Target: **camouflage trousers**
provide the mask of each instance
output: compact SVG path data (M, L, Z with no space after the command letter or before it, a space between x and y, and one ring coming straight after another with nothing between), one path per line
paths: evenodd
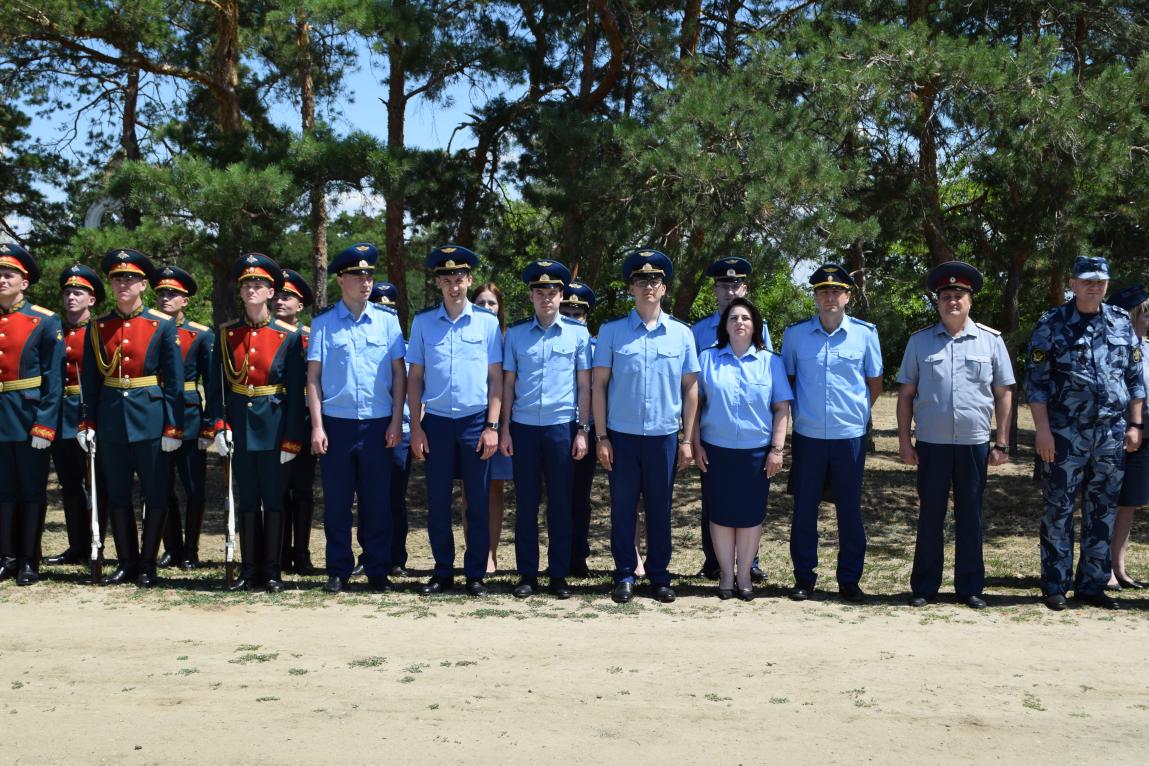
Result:
M1053 463L1042 463L1044 507L1040 536L1043 595L1065 594L1072 588L1076 594L1100 594L1107 584L1111 569L1110 546L1118 496L1124 475L1125 455L1123 449L1124 421L1081 427L1053 427L1055 458ZM1083 488L1080 555L1075 576L1073 567L1074 511L1077 496Z

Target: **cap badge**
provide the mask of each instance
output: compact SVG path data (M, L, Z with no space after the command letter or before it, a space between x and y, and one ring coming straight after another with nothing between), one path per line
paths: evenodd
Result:
M0 245L0 253L4 253L6 254L10 252L10 250L7 244L4 244Z
M536 262L536 266L537 265L544 268L548 267L553 264L551 263L553 262L541 260Z
M655 253L652 251L643 251L639 253L640 256L646 258L652 257Z
M455 268L456 264L454 260L447 260L444 265L447 268Z
M837 269L833 267L824 267L824 271L829 274L831 274L836 273Z
M258 258L253 254L249 254L246 259L247 262L253 264L257 262Z
M726 259L726 263L730 265L733 265L737 263L737 259L736 259L730 258L732 259Z
M442 253L448 254L452 254L458 249L453 247L444 247L440 249Z
M121 260L127 260L129 257L128 253L123 250L120 250L116 257Z
M365 252L369 250L369 246L365 245L359 245L355 247L356 251L361 252Z
M359 267L365 268L369 267L369 265L366 260L361 259L359 262Z
M952 284L956 282L957 280L955 276L950 276L949 279L949 283Z
M640 270L646 272L654 271L654 269L650 263L644 263Z
M728 269L726 272L726 276L731 277L737 277L738 275L735 269Z

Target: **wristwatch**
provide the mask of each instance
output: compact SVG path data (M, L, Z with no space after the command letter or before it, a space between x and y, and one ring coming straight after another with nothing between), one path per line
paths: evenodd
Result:
M995 450L1003 452L1008 452L1008 447L1004 445L994 443L992 450Z
M497 422L486 422L484 425L485 428L490 430L497 431L499 427Z
M1128 427L1133 428L1140 430L1143 430L1143 424L1141 423L1133 423L1131 422L1127 424Z
M768 448L771 453L780 455L784 454L784 448L772 445Z
M589 434L592 428L590 422L586 423L578 423L576 424L579 431L583 432L585 434Z

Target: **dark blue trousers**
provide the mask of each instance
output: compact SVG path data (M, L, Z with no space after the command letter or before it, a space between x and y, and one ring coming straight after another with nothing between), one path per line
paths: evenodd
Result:
M584 563L590 555L589 535L592 511L591 496L594 476L597 465L596 450L597 439L593 430L587 435L588 453L583 459L574 462L571 501L572 533L571 538L570 561Z
M408 530L407 492L411 467L410 440L409 433L404 433L401 442L393 451L390 492L391 496L391 549L390 562L392 566L406 567L408 556L406 541Z
M671 503L677 456L677 433L661 436L641 436L608 430L613 452L613 469L610 473L611 501L611 547L615 565L614 582L633 581L637 561L635 547L638 502L641 494L646 518L647 542L646 574L653 585L670 585L669 565L672 551L671 518Z
M155 563L166 520L170 471L170 455L162 451L160 437L127 443L117 443L106 439L97 442L97 448L105 453L99 464L103 470L102 479L106 482L109 512L120 565L131 572L141 563L145 571L154 573ZM137 539L137 529L132 507L132 484L134 475L139 476L144 509L142 537Z
M548 426L532 426L512 422L509 426L515 450L512 459L516 498L515 545L517 569L522 577L536 577L539 571L538 518L544 476L547 490L548 573L551 578L566 578L570 571L571 529L571 492L573 473L572 443L576 425L572 423Z
M866 538L861 513L862 478L865 460L864 437L827 440L807 437L794 432L792 443L792 470L794 474L794 506L790 542L790 550L796 582L812 584L816 583L818 537L817 522L823 487L828 475L836 506L839 540L836 576L838 584L855 584L860 580L865 560Z
M328 438L328 452L320 457L321 476L324 495L324 526L326 546L326 566L328 575L347 579L356 565L351 545L352 505L358 497L358 539L363 550L362 563L368 577L387 577L390 571L391 538L390 491L392 449L386 447L386 433L391 417L361 420L323 416L323 426Z
M920 512L910 590L916 595L933 596L940 590L944 561L944 523L952 487L954 501L955 543L954 590L960 596L981 595L984 585L984 570L981 515L982 501L987 475L989 444L965 445L930 444L918 441L916 447L919 462L917 476Z
M490 460L482 460L476 449L484 427L486 410L470 416L451 418L425 414L421 423L431 449L425 462L428 499L428 533L435 564L434 575L448 577L453 575L455 554L451 512L452 486L457 467L463 482L467 522L463 571L466 577L479 579L485 576L490 537L488 496L490 481Z

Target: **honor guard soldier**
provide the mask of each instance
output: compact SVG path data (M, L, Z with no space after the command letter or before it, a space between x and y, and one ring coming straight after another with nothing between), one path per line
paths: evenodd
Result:
M597 459L595 452L596 440L592 417L590 421L591 427L587 433L587 454L574 462L571 505L572 526L570 564L570 575L576 577L588 577L590 573L587 561L590 555L589 536L592 509L591 496ZM596 295L587 284L577 281L570 281L564 291L559 310L562 315L586 325L597 301ZM593 362L596 339L590 335L590 354Z
M515 550L520 579L512 595L525 599L539 588L538 516L544 476L547 492L548 570L548 592L563 600L573 594L566 580L570 570L571 534L571 498L574 462L586 456L589 429L591 356L589 332L583 324L558 314L564 288L572 276L562 263L541 259L526 266L523 275L534 310L533 316L510 325L505 336L503 359L504 381L500 450L512 459L516 493Z
M203 524L205 503L206 450L211 444L212 426L206 419L200 388L201 382L205 391L210 369L214 336L208 326L190 320L185 316L189 300L196 294L198 287L194 278L184 269L170 265L159 268L152 282L159 310L173 318L177 326L184 373L182 404L176 417L182 417L183 439L181 447L172 454L169 476L168 513L164 536L165 553L158 562L159 566L178 565L186 571L200 566L198 547ZM174 486L177 474L184 490L186 509L186 528L181 522L179 502Z
M275 261L264 254L250 253L239 258L230 275L239 286L243 317L220 325L216 331L208 394L209 415L214 425L216 448L223 457L229 458L236 487L242 566L232 590L247 590L261 583L270 594L283 591L280 562L283 527L283 502L290 462L300 453L304 437L304 360L301 334L294 326L273 318L269 305L283 285L283 272Z
M109 280L116 309L98 318L87 334L81 375L82 397L88 414L78 430L77 440L87 451L98 437L100 450L108 456L102 462L102 476L107 486L109 514L118 557L118 569L101 581L109 586L135 580L141 588L155 584L157 558L168 505L169 454L183 446L183 368L176 324L168 315L145 307L142 298L156 272L150 258L139 251L125 248L108 251L100 263ZM132 475L139 475L144 506L142 538L138 538L132 502Z
M50 449L60 487L69 547L60 554L45 558L45 563L51 565L76 564L90 559L91 527L88 484L89 474L84 452L75 439L81 418L80 375L86 339L93 308L104 301L105 289L96 271L82 264L75 264L62 271L59 281L63 299L62 327L65 347L64 358L64 394L58 433ZM106 527L107 513L107 496L105 482L97 481L97 505L101 538ZM97 452L97 463L102 463L104 453Z
M299 456L290 463L284 502L284 528L281 566L284 571L310 576L316 572L310 554L310 541L315 507L314 486L316 459L307 437L304 442ZM303 276L297 271L285 268L283 288L277 293L273 303L273 313L278 320L294 326L300 331L303 351L306 357L310 336L310 327L300 324L303 310L312 306L314 301L313 291ZM309 413L305 406L305 434L310 434L311 424Z
M56 438L62 399L63 344L60 322L53 311L28 303L23 293L39 280L40 268L34 258L21 245L3 242L0 246L0 579L15 575L17 585L31 585L39 580L39 551L47 504L46 488L49 466L49 447Z
M358 537L363 549L363 565L371 588L382 593L393 588L389 579L391 546L390 484L393 449L401 439L402 409L406 389L405 346L395 309L369 302L378 250L373 244L360 243L343 250L332 261L328 269L335 274L343 297L334 307L314 318L308 352L308 403L312 421L311 450L319 456L325 503L324 520L326 543L327 593L337 593L344 590L356 564L351 543L352 505L358 496Z
M661 302L674 271L668 257L659 251L647 249L632 252L624 260L621 273L636 304L629 314L601 325L594 356L592 388L598 459L611 478L611 546L615 567L612 600L623 604L633 599L637 554L634 543L640 494L646 517L648 552L645 568L656 600L667 604L677 597L670 583L669 565L672 552L671 515L672 490L676 471L690 464L697 402L697 374L700 369L694 340L687 325L661 310ZM678 439L680 422L683 430L682 444Z
M721 315L735 298L746 298L749 292L748 281L752 273L752 267L749 261L740 257L732 256L715 260L706 270L706 275L713 279L713 290L717 308L715 312L693 324L691 328L699 355L706 348L715 344ZM708 506L704 489L702 502L700 529L704 560L698 575L718 580L719 566L710 537ZM752 580L764 581L766 577L756 556L750 569ZM766 351L774 351L768 329L764 319L763 336ZM702 473L702 486L706 484L706 473Z
M391 501L390 505L392 525L391 534L392 539L390 560L392 566L391 577L403 577L408 575L406 568L408 557L406 542L409 527L408 520L407 494L411 465L410 440L410 410L404 397L401 441L394 447L390 491ZM374 283L370 299L371 303L377 303L397 310L398 300L398 289L394 284L384 281ZM362 573L362 562L357 569Z
M443 303L418 312L413 321L407 359L409 365L408 398L411 414L411 451L416 459L425 459L428 500L428 532L435 563L433 577L419 589L424 596L453 589L454 545L451 520L452 482L459 467L466 501L466 547L463 566L468 595L483 596L488 592L484 583L490 539L488 511L490 460L497 450L502 390L502 335L496 314L473 305L467 296L479 257L464 246L448 245L433 248L425 264L434 273Z
M1111 570L1110 543L1125 463L1125 453L1138 450L1142 437L1142 403L1146 394L1142 378L1141 349L1127 311L1103 302L1109 277L1107 260L1099 257L1077 257L1069 283L1074 299L1045 313L1037 323L1029 343L1025 389L1036 429L1036 450L1041 463L1045 507L1041 525L1041 579L1045 605L1056 612L1067 607L1066 593L1072 588L1078 601L1116 610L1119 604L1104 592ZM1075 576L1073 562L1073 517L1076 498L1083 485L1081 553Z
M944 524L952 486L954 501L955 543L954 588L959 599L973 609L985 608L982 530L982 502L988 467L1007 463L1013 384L1012 362L999 332L969 318L972 298L982 288L983 275L970 264L952 261L935 266L926 276L927 289L935 294L939 322L910 336L900 367L897 417L900 455L903 462L916 467L920 509L909 605L919 607L935 600L942 581L944 558ZM992 417L997 419L996 441L990 444ZM911 420L916 428L916 445L911 438Z
M795 398L792 455L794 506L790 543L795 582L790 594L793 600L806 600L815 588L818 540L817 519L824 485L831 486L837 513L839 544L836 575L840 595L848 602L859 603L865 599L859 584L864 564L866 540L861 511L862 480L865 460L864 437L872 406L880 392L883 364L876 326L848 315L844 312L857 283L840 265L828 263L816 270L810 279L818 312L814 317L788 326L783 335L782 356Z

